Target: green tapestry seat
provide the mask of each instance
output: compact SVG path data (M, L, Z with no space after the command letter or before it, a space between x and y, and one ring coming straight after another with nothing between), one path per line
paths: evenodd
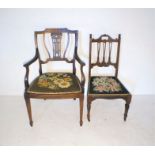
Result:
M89 89L90 94L125 94L129 93L128 91L123 85L116 77L110 76L92 76L90 80L90 91Z
M45 73L35 79L30 85L29 90L28 88L28 93L36 93L47 94L68 93L74 93L81 92L81 87L78 79L74 74L70 73L54 73L48 72L50 73Z

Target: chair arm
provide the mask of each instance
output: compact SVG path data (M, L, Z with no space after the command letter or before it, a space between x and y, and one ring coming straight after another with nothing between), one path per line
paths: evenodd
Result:
M24 64L23 66L26 67L30 67L28 66L35 62L38 58L38 57L37 53L32 59L25 63Z
M84 90L85 79L84 72L83 73L83 68L85 65L85 64L79 57L77 53L75 56L75 58L80 65L81 79L81 84Z
M29 85L29 66L37 60L38 58L37 53L34 57L23 65L26 69L26 73L24 79L25 87L25 91L28 89Z

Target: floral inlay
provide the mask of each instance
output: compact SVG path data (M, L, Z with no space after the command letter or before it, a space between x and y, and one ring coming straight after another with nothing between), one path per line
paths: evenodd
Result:
M37 82L38 87L42 87L52 89L54 90L62 88L69 88L73 83L71 76L67 74L59 73L47 73L42 75L39 77L38 84Z
M97 92L103 92L103 91L108 93L111 92L117 92L121 91L121 85L114 79L110 77L95 77L92 82L93 86L93 90Z

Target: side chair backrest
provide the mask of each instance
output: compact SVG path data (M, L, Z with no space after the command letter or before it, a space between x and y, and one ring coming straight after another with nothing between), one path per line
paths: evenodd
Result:
M121 35L119 34L117 38L115 38L115 39L110 36L106 34L101 35L99 38L94 38L93 39L92 34L90 34L89 51L89 76L91 76L91 69L95 66L102 67L106 67L113 66L115 69L115 77L117 77L118 73L119 58L120 48Z
M39 58L40 70L39 70L41 75L42 73L42 64L45 64L49 62L50 61L64 61L68 63L72 63L73 65L73 73L77 72L76 71L75 64L75 55L77 54L78 40L78 31L76 30L70 30L66 28L48 28L50 29L46 29L43 31L35 31L35 38L36 54L37 54Z

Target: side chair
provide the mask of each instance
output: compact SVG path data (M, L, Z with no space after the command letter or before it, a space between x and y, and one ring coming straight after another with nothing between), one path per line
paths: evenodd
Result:
M120 81L118 78L119 59L120 53L120 47L121 37L120 33L116 39L115 37L115 39L110 36L106 34L104 34L97 38L93 38L91 33L90 35L89 46L89 61L88 82L87 103L87 111L88 109L87 118L89 122L90 120L90 113L92 102L96 99L121 99L125 100L125 104L124 121L126 121L130 103L131 101L132 95ZM92 76L92 70L94 67L101 68L102 70L103 66L105 68L109 67L112 66L114 70L113 69L114 73L113 72L110 76L104 73L104 74L99 75L95 72Z

